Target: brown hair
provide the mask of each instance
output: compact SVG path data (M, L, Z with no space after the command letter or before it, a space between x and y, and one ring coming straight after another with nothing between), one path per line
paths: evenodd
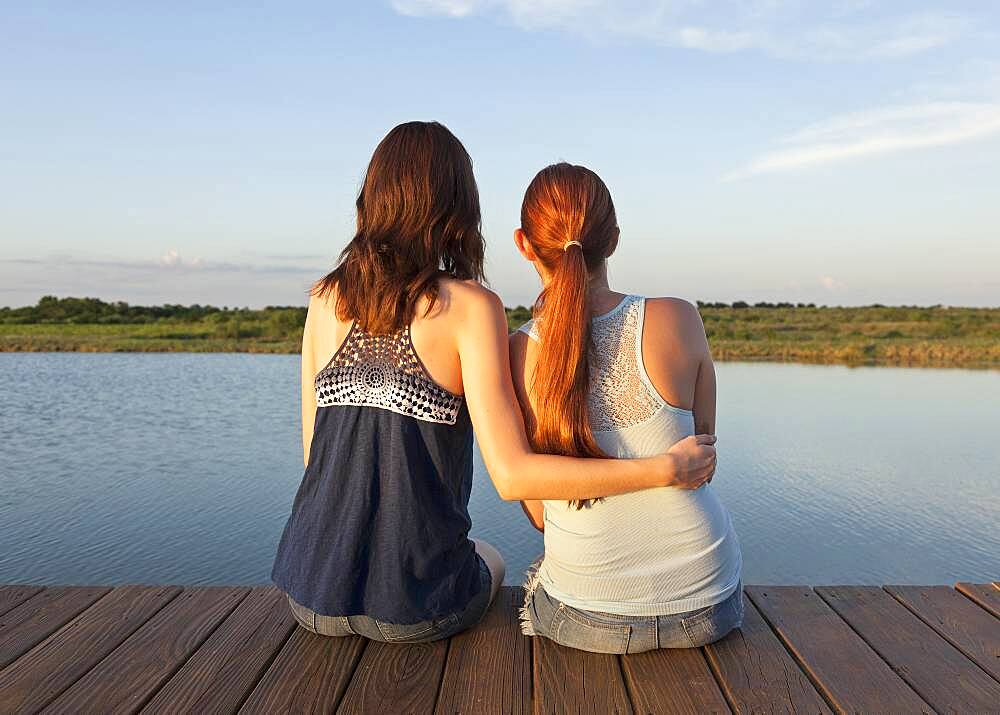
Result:
M614 206L609 190L597 174L582 166L559 163L547 167L536 175L526 190L521 211L521 227L539 261L549 274L549 280L532 309L539 328L541 344L531 384L536 409L531 442L536 451L573 456L604 457L594 440L587 413L587 396L590 384L591 344L591 326L588 294L589 276L615 249L619 232Z
M324 297L336 288L336 313L341 320L355 320L366 332L385 333L399 329L413 321L420 298L428 297L427 313L434 307L438 297L438 278L444 275L459 279L483 280L484 247L478 191L469 154L456 137L438 122L408 122L394 127L377 146L369 164L357 202L357 232L341 253L337 267L314 285L310 293Z

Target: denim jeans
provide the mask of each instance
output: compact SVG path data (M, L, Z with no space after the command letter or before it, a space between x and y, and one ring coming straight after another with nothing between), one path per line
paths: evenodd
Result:
M484 616L490 605L492 578L488 567L481 557L477 557L479 562L480 590L461 612L454 613L414 624L393 624L364 615L332 616L318 614L297 602L288 594L287 598L296 621L304 628L319 635L335 637L358 635L377 641L397 643L413 643L426 642L447 638L473 626Z
M637 616L613 614L579 609L568 605L548 595L540 583L527 591L521 615L522 629L526 634L542 636L569 647L592 652L621 654L642 652L662 648L683 648L698 647L720 639L742 624L744 610L741 582L732 594L719 603L684 613L654 616Z

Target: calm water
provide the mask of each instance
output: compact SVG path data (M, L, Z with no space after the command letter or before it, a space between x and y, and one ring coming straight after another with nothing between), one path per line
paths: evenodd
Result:
M257 583L267 581L274 551L302 473L298 407L298 357L227 354L0 354L0 582L69 583ZM1000 577L1000 372L729 363L719 365L719 470L713 483L731 512L744 550L745 583L947 583L960 579L980 581ZM508 560L508 582L515 582L542 544L516 504L501 503L480 464L472 497L473 534L495 543Z

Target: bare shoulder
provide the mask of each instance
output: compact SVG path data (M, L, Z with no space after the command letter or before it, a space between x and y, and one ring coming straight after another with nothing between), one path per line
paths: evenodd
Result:
M695 305L684 299L673 297L658 297L647 299L646 303L644 323L657 336L673 336L681 339L683 343L690 346L701 345L706 341L705 330L700 313Z
M446 312L452 312L458 316L467 317L483 316L498 311L503 312L503 305L502 300L496 293L474 280L462 280L446 278L440 281L439 288L439 297L442 304L441 309Z
M701 316L696 306L687 300L674 297L647 298L645 311L647 319L678 326L701 328L703 324Z
M310 298L307 313L315 315L335 315L336 296L334 290L323 296L318 295L314 293L310 294Z

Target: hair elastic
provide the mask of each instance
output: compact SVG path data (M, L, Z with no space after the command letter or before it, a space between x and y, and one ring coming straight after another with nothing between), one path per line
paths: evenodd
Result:
M564 252L568 250L571 245L576 245L582 249L583 247L581 242L574 240L572 240L565 243L563 247Z

